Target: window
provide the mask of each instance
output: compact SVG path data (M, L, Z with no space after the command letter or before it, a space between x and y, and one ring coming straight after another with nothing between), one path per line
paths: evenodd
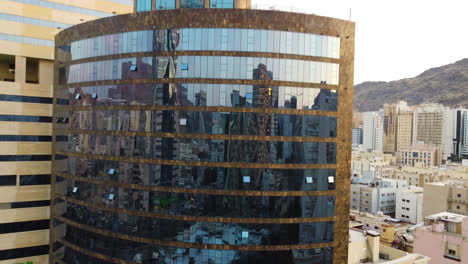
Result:
M115 195L113 193L109 194L109 195L108 199L112 201L114 199Z
M0 186L15 186L16 184L16 175L13 175L9 176L0 176Z
M77 193L78 189L78 187L74 187L72 191L73 193Z
M187 119L180 119L180 125L185 126L187 123Z
M452 255L456 255L456 251L451 249L448 249L448 254Z
M176 5L175 0L156 0L156 9L159 10L175 9L176 7Z
M459 209L460 209L460 206L457 205L456 208Z
M79 100L81 97L80 93L77 93L75 96L75 100Z
M244 238L248 238L249 236L249 232L247 231L242 231L241 235L243 239Z
M461 198L461 194L457 194L457 197L460 198Z
M137 0L137 12L147 11L151 11L152 1L153 0Z
M210 7L213 8L234 8L234 0L211 0L210 3Z
M46 185L50 184L50 179L51 175L22 175L24 176L20 176L20 185L26 185L24 186L33 185Z
M137 65L134 64L130 66L130 71L137 71Z
M377 226L373 226L375 227L373 228L378 230L380 228Z
M181 8L204 8L204 1L202 0L181 0Z
M243 182L246 183L250 183L251 181L251 180L250 176L243 176Z
M188 64L186 63L182 63L181 66L181 70L183 70L187 71L189 68Z
M93 93L92 96L93 99L97 99L98 96L97 93Z
M115 173L115 169L110 168L112 169L109 170L109 174L112 175Z
M330 183L334 183L334 177L332 176L328 176L328 182Z
M306 183L313 183L313 178L311 177L306 177Z

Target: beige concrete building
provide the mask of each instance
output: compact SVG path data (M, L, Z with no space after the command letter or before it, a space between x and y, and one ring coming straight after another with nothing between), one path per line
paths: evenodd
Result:
M432 263L454 264L463 263L461 264L468 263L468 217L461 215L447 212L444 212L428 216L427 216L423 227L415 229L413 233L414 238L413 247L414 251L428 256L432 259Z
M400 148L396 155L397 155L397 161L400 165L407 166L412 166L422 168L426 168L439 167L442 163L441 151L440 147L432 145L420 144L413 144L413 145Z
M414 129L413 136L413 142L415 142L433 145L440 147L442 160L446 160L453 152L454 117L454 112L447 107L437 104L425 104L415 107L414 112L413 125Z
M132 12L132 0L81 0L77 1L61 0L42 1L38 0L2 0L0 6L0 211L0 264L21 263L32 263L37 264L48 263L50 184L51 165L52 113L54 37L60 30L78 23L112 15Z
M388 174L388 178L402 180L406 180L409 185L415 186L424 187L426 183L441 182L452 180L468 181L468 169L460 166L449 166L442 168L425 168L409 166L403 166L396 168L394 168L393 172Z
M422 264L429 263L430 258L419 254L410 253L390 247L381 243L380 242L380 233L373 231L364 231L350 228L350 235L348 251L348 264L369 263L407 264Z
M425 184L424 189L423 212L423 217L425 217L442 212L449 212L464 215L468 215L468 181L459 181L451 180L446 182L429 183Z
M396 150L399 151L402 149L408 148L412 145L413 125L413 110L409 109L405 109L404 111L403 109L399 111L397 119L397 133L396 137L397 143L396 141L397 146Z
M385 104L384 107L383 142L383 153L395 154L397 150L401 147L409 146L412 142L412 134L413 128L412 124L413 114L412 110L408 107L407 102L401 101L395 104Z

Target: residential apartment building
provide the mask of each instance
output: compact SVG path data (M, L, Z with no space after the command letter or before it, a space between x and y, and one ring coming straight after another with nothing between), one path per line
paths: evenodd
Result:
M396 147L396 151L398 152L403 149L410 147L413 143L412 138L413 140L413 110L408 107L400 107L397 118L397 124Z
M395 159L392 155L386 154L379 152L366 152L352 151L352 158L351 167L352 175L356 176L371 177L386 177L385 173L387 168L395 163Z
M422 214L423 208L423 188L421 187L410 186L403 189L398 189L396 195L396 201L395 218L401 221L406 222L413 224L418 224L423 222Z
M33 263L37 264L48 263L49 245L51 160L53 160L51 148L52 134L52 125L54 38L59 31L75 24L104 17L131 12L132 0L82 0L78 1L58 0L3 0L0 4L0 208L0 263Z
M393 217L395 215L396 195L398 189L407 187L406 181L378 178L368 179L364 179L353 177L351 187L350 199L351 203L351 209L357 210L373 214L380 212Z
M413 233L414 240L413 245L414 252L430 257L433 263L453 264L468 263L468 216L445 212L431 215L425 217L424 227L416 228Z
M424 144L433 145L441 149L442 160L444 161L453 154L454 147L453 145L454 123L455 116L453 111L448 108L438 104L423 104L414 108L413 126L415 130L413 134L413 142L424 143Z
M371 231L367 231L351 228L349 229L350 235L348 251L348 264L373 263L405 264L425 264L432 260L428 257L420 254L410 253L391 247L381 243L381 235L379 232Z
M413 144L413 145L400 148L398 152L396 153L397 157L397 161L400 165L407 166L412 166L422 168L426 168L439 167L442 163L442 156L440 147L423 144Z
M425 183L424 188L423 217L427 217L427 216L441 212L450 212L463 215L468 215L468 181L447 180L449 181L430 183Z
M373 151L382 152L382 120L380 117L379 112L363 112L362 115L363 122L362 127L362 143L367 151Z

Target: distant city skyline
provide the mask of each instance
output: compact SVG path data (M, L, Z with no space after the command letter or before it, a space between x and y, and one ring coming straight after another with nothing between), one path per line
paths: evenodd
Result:
M351 20L356 22L355 84L367 81L390 81L414 77L428 69L452 63L468 57L468 36L463 33L463 26L468 24L468 19L465 13L468 8L468 2L456 0L439 1L433 0L423 1L419 0L409 1L398 0L390 1L352 0L333 0L325 1L293 0L288 2L277 0L252 0L253 8L265 8L275 5L275 9L309 13L349 20L351 11Z

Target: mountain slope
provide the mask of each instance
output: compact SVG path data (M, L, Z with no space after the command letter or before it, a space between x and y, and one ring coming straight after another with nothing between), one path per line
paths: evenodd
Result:
M382 107L384 103L394 103L400 100L405 100L411 105L425 103L440 103L447 106L454 107L460 106L468 108L468 58L451 64L435 68L430 69L415 77L391 82L365 82L355 86L355 98L354 107L356 111L375 111Z

